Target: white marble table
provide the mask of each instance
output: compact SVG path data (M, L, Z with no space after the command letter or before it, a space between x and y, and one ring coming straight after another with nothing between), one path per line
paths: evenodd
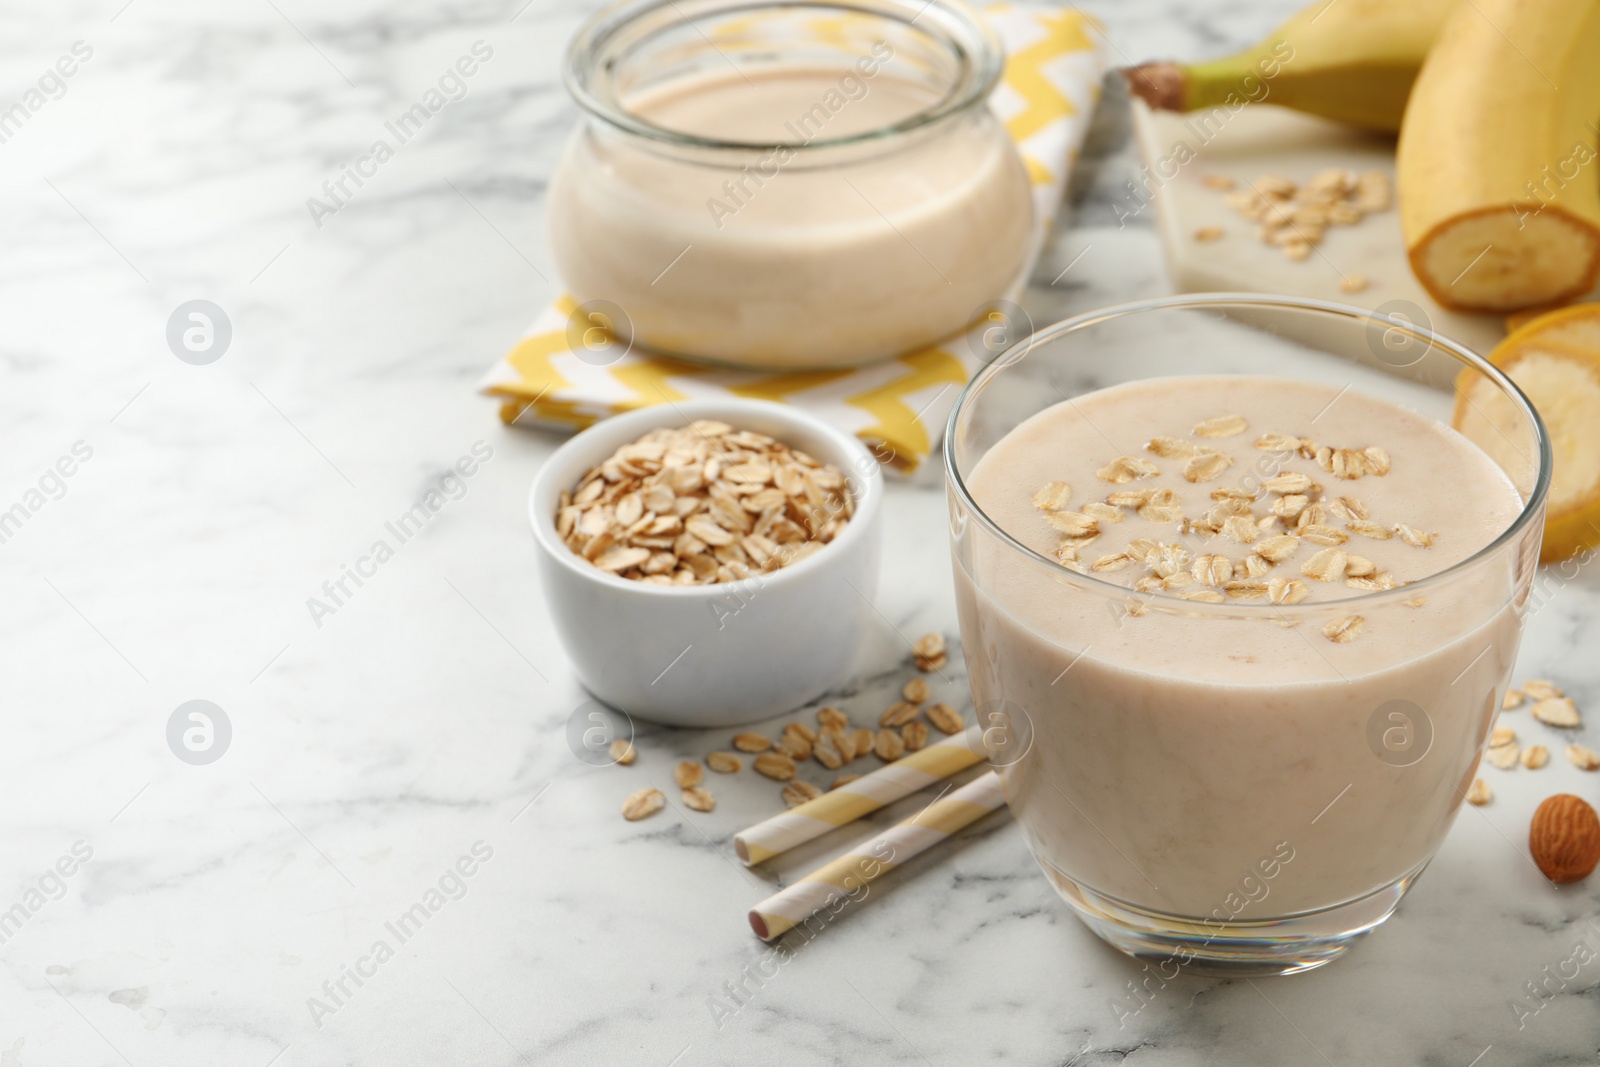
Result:
M778 962L749 935L743 910L816 854L755 874L730 862L729 834L772 801L770 784L744 777L712 815L622 822L621 796L722 739L673 731L642 734L640 764L626 771L579 764L562 739L568 714L583 701L543 612L523 516L525 489L553 439L503 429L473 383L554 289L542 218L544 184L574 112L557 85L559 50L588 7L572 0L358 3L66 0L3 14L1 113L82 40L86 49L0 142L1 512L23 505L0 545L0 667L9 732L0 750L0 1064L242 1065L915 1063L1106 1064L1271 1063L1497 1065L1594 1062L1600 1041L1600 963L1588 963L1519 1028L1513 1001L1600 932L1596 886L1552 891L1525 858L1526 820L1546 792L1596 789L1571 766L1495 775L1496 803L1464 813L1432 868L1386 929L1329 969L1293 979L1245 982L1181 978L1128 1014L1140 969L1099 944L1055 898L1003 816L885 880L875 898ZM1116 226L1109 202L1135 173L1121 100L1104 107L1075 186L1073 215L1041 265L1028 304L1036 319L1166 291L1154 233ZM874 710L905 671L902 633L954 629L938 475L891 487L881 626L847 704ZM1093 5L1125 60L1213 52L1264 32L1287 3L1102 3ZM1589 573L1555 585L1531 622L1518 674L1551 676L1600 709L1600 587ZM333 214L314 219L306 202L478 40L493 48L467 89ZM480 440L493 454L417 536L337 598L325 589ZM212 300L232 322L229 350L210 366L180 363L163 336L175 307ZM168 750L168 717L195 698L224 708L233 732L223 759L191 767ZM439 905L401 940L386 925L428 902Z

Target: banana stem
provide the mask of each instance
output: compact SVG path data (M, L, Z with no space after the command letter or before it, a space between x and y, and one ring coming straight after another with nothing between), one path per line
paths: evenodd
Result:
M1187 76L1183 67L1175 62L1158 61L1125 68L1121 71L1131 92L1155 110L1184 111L1189 109L1185 100Z

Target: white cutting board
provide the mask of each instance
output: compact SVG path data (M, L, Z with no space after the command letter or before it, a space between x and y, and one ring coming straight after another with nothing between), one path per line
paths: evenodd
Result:
M1225 201L1226 194L1203 184L1206 175L1222 175L1243 182L1276 173L1300 184L1322 170L1337 168L1394 172L1394 140L1266 104L1246 106L1208 134L1191 116L1152 111L1138 100L1133 101L1135 137L1153 193L1143 212L1154 211L1173 286L1180 292L1231 291L1262 292L1337 301L1387 313L1427 327L1485 355L1505 334L1503 316L1448 311L1431 300L1407 266L1396 209L1369 215L1356 225L1331 227L1308 259L1296 263L1256 238L1257 224L1239 216ZM1369 286L1358 294L1341 291L1341 278L1356 274L1366 277ZM1219 241L1197 242L1193 235L1203 227L1219 227L1225 234ZM1139 208L1131 193L1122 200L1125 209ZM1453 374L1430 384L1449 389ZM1185 145L1193 158L1175 167L1182 158Z

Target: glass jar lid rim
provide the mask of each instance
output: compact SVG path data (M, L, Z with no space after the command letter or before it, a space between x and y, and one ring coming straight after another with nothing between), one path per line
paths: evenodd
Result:
M1002 75L1005 52L992 28L963 0L617 0L593 15L577 32L569 44L564 63L564 80L570 96L588 113L611 126L654 141L690 148L751 150L814 149L859 144L916 130L984 103ZM613 95L594 84L596 70L618 59L607 51L641 43L673 26L710 16L757 11L794 10L807 8L852 11L917 27L955 56L958 66L948 91L935 103L891 124L844 136L797 141L744 141L709 138L655 124L628 110Z

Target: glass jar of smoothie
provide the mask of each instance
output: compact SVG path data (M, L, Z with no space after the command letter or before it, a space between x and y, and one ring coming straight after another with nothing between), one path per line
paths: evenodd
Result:
M958 0L853 0L847 4L703 0L626 0L595 15L576 35L567 54L566 85L586 114L568 143L551 184L548 216L556 263L576 302L604 312L593 321L641 348L672 356L761 368L802 369L857 365L914 350L958 332L1018 285L1034 227L1030 185L1014 143L985 104L1001 73L1003 54L995 34Z
M1011 809L1045 875L1095 933L1171 977L1181 970L1242 976L1302 971L1333 959L1387 918L1444 840L1476 774L1509 681L1530 600L1550 475L1551 445L1533 408L1505 375L1472 352L1405 322L1337 304L1212 293L1100 310L1044 330L1001 354L975 377L954 408L945 447L958 615L973 697ZM1452 396L1423 385L1460 376L1494 399L1453 413ZM1505 442L1495 456L1472 443L1487 436Z

